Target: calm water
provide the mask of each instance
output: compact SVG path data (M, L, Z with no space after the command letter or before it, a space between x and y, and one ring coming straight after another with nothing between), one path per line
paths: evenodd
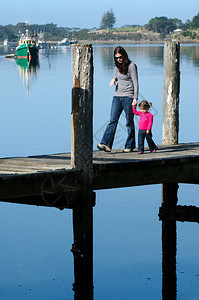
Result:
M158 213L161 202L161 185L100 191L96 191L96 205L94 209L94 299L125 299L162 299L162 280L161 223L158 218ZM1 90L0 131L0 157L21 156L66 152L70 152L71 66L70 47L40 51L39 65L27 71L14 60L5 59L4 54L13 50L0 48L0 86ZM74 281L73 274L73 257L70 251L73 242L72 215L70 210L61 211L54 208L45 208L15 204L0 203L0 223L1 243L0 254L1 258L0 267L1 282L0 287L0 299L5 300L17 299L59 300L73 299L72 285ZM124 45L131 59L138 65L140 88L140 99L145 98L153 103L152 112L155 116L153 130L154 141L161 145L163 82L163 46L138 46ZM199 46L181 46L181 64L180 123L179 142L198 142L198 114ZM177 223L177 299L199 299L199 254L198 223ZM113 89L109 87L109 82L113 75L113 51L115 46L94 45L94 149L100 140L109 118ZM198 185L181 185L178 194L180 204L197 205ZM123 147L126 136L124 115L122 115L119 124L114 147L119 148Z

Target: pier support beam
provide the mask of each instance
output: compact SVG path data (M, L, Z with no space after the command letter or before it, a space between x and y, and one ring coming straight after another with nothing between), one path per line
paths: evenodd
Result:
M179 101L180 81L179 62L180 50L180 46L179 42L173 41L166 41L164 47L164 75L163 98L163 124L162 139L162 143L170 145L173 144L178 144L179 119Z
M83 171L84 175L84 179L82 182L82 188L83 196L77 207L73 208L73 223L74 243L71 250L74 256L74 275L75 281L73 285L74 295L74 300L81 300L85 299L89 300L93 300L93 198L95 195L92 190L91 186L93 175L93 100L93 51L91 45L73 45L72 48L72 113L71 117L72 121L71 157L71 167Z

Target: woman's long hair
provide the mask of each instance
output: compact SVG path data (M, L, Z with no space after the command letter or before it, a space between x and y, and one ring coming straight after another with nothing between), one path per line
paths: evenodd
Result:
M131 62L128 57L128 55L124 48L120 46L119 46L115 48L114 53L114 57L115 65L118 69L121 74L126 75L127 75L128 71L129 64L131 63ZM120 54L121 55L123 59L122 63L119 63L117 59L115 57L116 54Z

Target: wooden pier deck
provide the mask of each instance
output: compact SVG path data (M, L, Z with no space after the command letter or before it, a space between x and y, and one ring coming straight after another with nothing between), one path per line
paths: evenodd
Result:
M138 155L136 151L128 154L122 153L122 149L116 149L109 153L98 151L93 151L93 173L92 190L144 185L166 183L199 183L199 143L186 143L188 144L168 145L159 145L159 150L155 153L150 153L147 149L143 155ZM4 158L0 159L0 200L4 200L13 198L35 196L44 193L63 193L68 190L72 191L81 189L83 178L83 171L70 168L70 153L65 154L44 155L27 157Z

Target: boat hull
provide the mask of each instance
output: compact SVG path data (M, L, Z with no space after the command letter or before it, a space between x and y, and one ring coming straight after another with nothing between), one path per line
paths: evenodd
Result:
M29 59L36 58L38 57L38 53L39 49L36 45L31 45L23 44L19 46L16 49L16 55L18 59Z

